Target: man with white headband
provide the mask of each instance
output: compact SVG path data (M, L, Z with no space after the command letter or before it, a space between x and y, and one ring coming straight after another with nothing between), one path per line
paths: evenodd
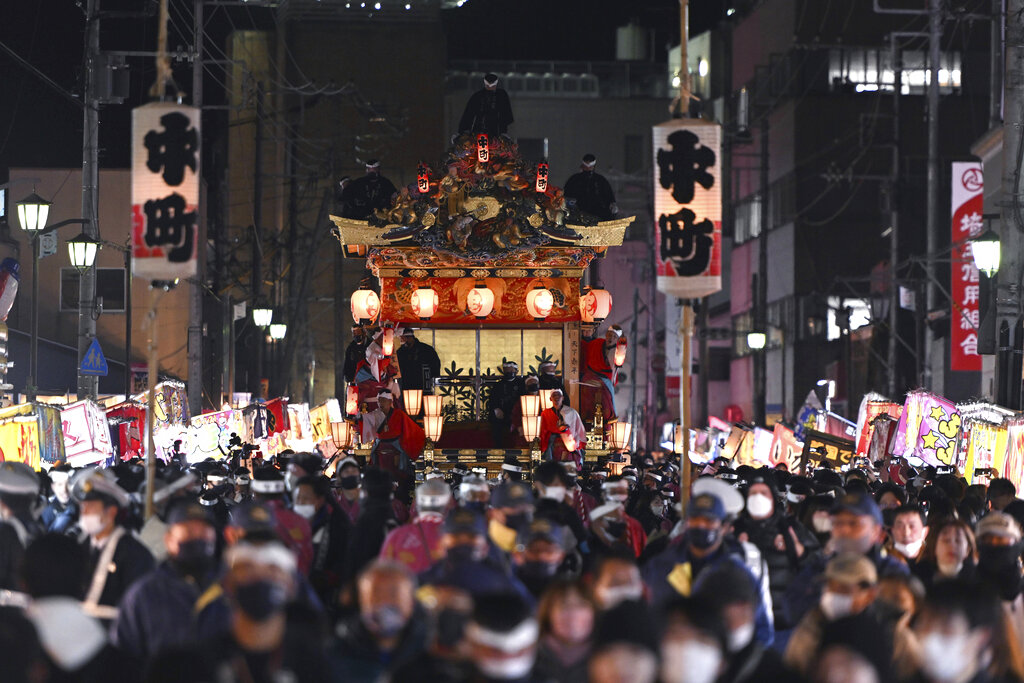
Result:
M467 103L459 123L458 133L484 133L490 136L505 134L514 120L510 100L506 91L498 86L499 78L495 73L487 73L483 79L483 88L472 95Z
M565 402L563 393L558 389L551 392L551 406L545 407L541 415L540 444L545 459L559 461L570 461L575 463L578 470L582 465L583 453L585 449L587 436L585 427L579 413Z
M431 479L417 486L415 497L417 515L414 520L391 531L386 538L380 552L380 558L400 563L416 574L425 571L444 555L441 545L441 526L445 515L452 502L451 490L443 479Z
M472 618L467 626L466 635L470 650L470 658L479 678L486 681L521 681L530 680L529 675L536 659L536 652L539 629L530 605L516 595L487 595L475 600Z
M614 396L618 368L614 365L614 354L618 343L624 332L619 325L611 325L603 337L596 337L583 343L583 370L580 383L580 399L581 413L588 421L593 419L597 403L601 404L605 425L616 419Z
M401 484L410 480L412 469L412 462L421 456L425 443L425 434L423 429L395 404L394 393L385 389L377 394L377 409L361 416L364 443L372 442L370 465L382 469L390 474Z
M388 207L397 191L393 183L380 173L380 161L376 159L370 159L365 162L365 176L349 181L342 191L342 210L344 216L359 220L365 220L371 216L374 211Z
M595 171L597 159L593 154L588 153L583 156L580 167L580 171L569 178L564 185L565 199L575 203L576 210L594 217L601 221L612 220L618 212L613 190L606 178Z
M74 469L65 464L51 468L48 473L52 494L48 500L48 504L41 514L40 521L47 532L64 533L76 523L78 515L78 506L72 499L70 494L69 481Z

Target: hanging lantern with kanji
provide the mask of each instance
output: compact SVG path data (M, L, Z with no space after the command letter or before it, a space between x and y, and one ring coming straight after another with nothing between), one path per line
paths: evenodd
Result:
M538 193L546 193L548 189L548 183L549 167L548 163L542 161L537 164L536 172L535 191Z
M583 294L580 298L580 303L581 317L582 321L587 323L600 322L609 316L612 308L612 296L607 290L601 287L594 288L586 287Z
M551 313L553 309L554 301L552 293L546 288L541 285L538 285L527 294L525 302L527 311L535 320L542 320L548 317Z
M417 288L412 294L410 300L410 306L413 313L422 320L427 320L433 316L437 310L439 305L439 298L437 292L429 287Z
M467 293L467 311L472 315L479 319L484 319L492 312L495 301L494 292L484 282L480 282Z
M351 310L354 321L358 323L363 324L374 321L380 313L381 302L377 292L365 286L354 292L351 298Z
M488 135L484 133L480 133L477 137L477 158L480 163L487 163L489 160L489 140Z
M417 189L420 194L427 194L430 188L429 177L429 168L426 164L422 163L418 165L417 180Z

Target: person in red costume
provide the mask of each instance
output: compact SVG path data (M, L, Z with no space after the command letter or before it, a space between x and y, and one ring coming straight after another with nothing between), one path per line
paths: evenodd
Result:
M394 356L386 356L383 350L383 341L384 327L374 333L372 340L365 349L365 359L359 361L356 367L355 382L358 388L358 399L361 405L367 403L372 406L377 394L381 390L388 390L397 396L400 392L397 380L400 376L399 364Z
M377 395L377 409L361 416L363 423L363 435L373 435L373 445L371 451L371 465L389 473L399 482L410 480L412 469L411 461L419 458L425 444L425 431L394 403L394 396L389 390L381 390Z
M613 362L616 345L623 332L619 325L611 325L603 337L599 337L583 342L582 355L583 365L580 386L580 399L581 413L588 422L593 419L598 401L601 403L604 422L608 423L616 418L614 399L614 388L617 382L617 368Z
M545 460L568 461L575 462L578 470L582 463L582 459L587 437L585 428L579 414L565 403L563 393L555 389L551 395L552 406L545 409L541 415L540 444ZM571 436L576 448L569 450L566 446L563 434Z

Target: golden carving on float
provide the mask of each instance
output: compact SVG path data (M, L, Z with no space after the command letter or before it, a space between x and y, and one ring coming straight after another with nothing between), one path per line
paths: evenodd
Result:
M544 216L540 213L534 213L528 217L528 222L532 227L537 228L544 224Z
M468 197L464 203L464 209L468 212L473 213L476 218L481 221L490 219L498 215L501 205L497 198L490 196Z
M486 269L475 269L471 271L470 276L477 279L482 279L486 278L490 276L490 271Z
M495 274L499 277L506 278L521 278L529 276L529 272L524 269L498 269Z
M430 271L423 269L413 269L409 271L409 277L417 279L425 279L430 277Z
M434 271L434 277L445 278L458 278L465 277L465 271L461 269L438 269Z

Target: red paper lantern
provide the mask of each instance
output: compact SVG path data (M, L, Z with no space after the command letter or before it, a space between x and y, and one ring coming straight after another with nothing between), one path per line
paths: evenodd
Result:
M417 183L417 189L420 194L425 194L429 192L429 167L425 164L421 163L418 168Z
M548 182L549 166L547 163L542 161L537 164L536 174L535 191L538 193L546 193L548 189Z
M487 163L489 160L489 140L488 135L484 133L480 133L477 137L477 155L479 163Z
M484 319L492 312L495 300L494 291L481 282L471 289L467 295L467 309L469 313L479 319Z
M528 313L536 320L542 320L549 316L553 309L554 301L553 296L549 290L539 285L527 294L525 303Z

